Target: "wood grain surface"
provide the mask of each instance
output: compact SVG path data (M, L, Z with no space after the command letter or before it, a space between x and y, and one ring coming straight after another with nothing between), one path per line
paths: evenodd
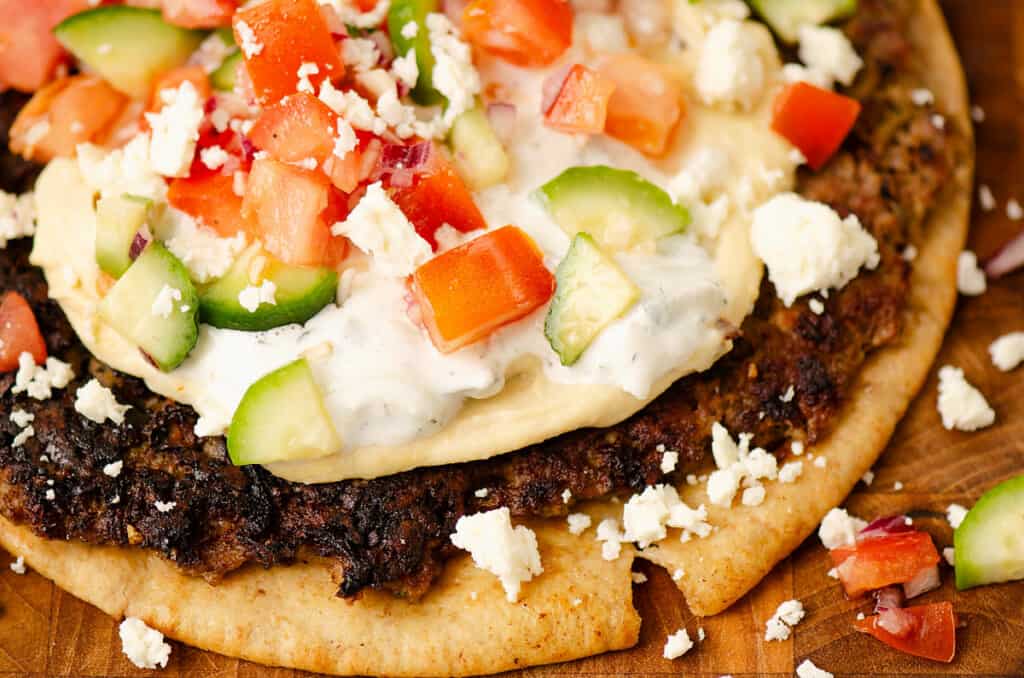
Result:
M870 612L870 603L846 601L836 582L825 575L831 564L817 539L813 537L731 610L715 618L696 619L664 571L641 562L637 567L650 581L633 589L643 621L640 644L632 650L524 672L528 676L699 675L793 675L795 666L806 657L838 676L916 675L1024 676L1024 582L956 593L949 568L943 570L943 588L924 597L925 602L952 600L965 625L958 633L958 656L951 666L914 659L889 650L871 638L854 632L851 623L859 611ZM970 506L982 492L1002 480L1024 472L1024 368L1005 375L990 364L986 346L1002 333L1024 329L1024 272L997 283L982 297L962 300L938 364L955 363L982 389L999 415L995 427L973 434L944 431L935 410L935 374L914 404L877 467L873 485L860 485L847 503L855 514L873 515L907 512L942 545L951 545L952 535L943 513L952 501ZM975 209L970 245L985 259L1024 224L1010 221L1004 212L1008 197L1024 199L1024 113L1024 0L946 0L943 4L962 55L976 103L982 105L987 117L978 127L978 181L992 187L1001 207L988 214ZM135 676L153 673L134 668L121 654L116 621L68 595L37 574L15 575L7 566L10 557L0 553L0 676ZM175 644L169 666L160 676L285 678L308 674L262 667ZM788 642L763 642L764 624L782 600L800 599L809 613ZM680 660L670 662L660 657L666 635L682 627L705 630L706 640Z

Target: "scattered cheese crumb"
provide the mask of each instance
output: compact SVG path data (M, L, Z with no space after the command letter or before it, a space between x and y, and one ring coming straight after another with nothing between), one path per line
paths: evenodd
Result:
M858 612L857 616L857 620L861 620L865 619L865 616L863 612Z
M259 287L249 285L238 294L238 300L240 305L250 313L254 313L258 310L259 306L265 304L272 305L276 305L276 284L269 280L264 280Z
M23 575L27 572L23 556L18 556L16 560L9 565L10 569L16 574Z
M957 272L957 284L958 290L962 295L975 296L985 293L987 287L985 273L978 265L977 256L973 251L965 250L959 254Z
M631 574L632 582L635 584L642 584L647 582L648 580L647 576L642 573L638 572L632 572Z
M482 488L474 491L474 496L478 498L484 498L488 496L489 492L488 488Z
M951 566L955 566L955 549L952 547L946 547L942 549L942 554L946 562Z
M318 64L313 62L304 62L298 68L296 74L298 82L296 87L297 91L311 94L315 94L316 90L314 86L310 80L310 76L316 75L320 73L320 69Z
M175 89L165 89L158 94L164 105L158 112L144 114L152 131L149 158L153 170L166 177L183 177L188 176L199 137L199 129L205 114L204 105L195 86L186 79Z
M164 284L152 304L151 309L151 314L156 317L169 318L174 309L175 302L180 302L183 298L181 290L171 287L170 285Z
M982 393L966 380L962 369L947 365L939 369L939 380L937 405L944 427L951 430L974 431L991 425L995 419L995 412L989 405Z
M678 568L673 571L671 576L673 580L677 582L681 580L685 575L684 569Z
M49 501L54 501L56 497L56 492L52 489L48 489L45 493L45 499Z
M986 118L986 114L983 108L979 105L974 105L971 109L971 114L972 120L976 123L980 123L984 122Z
M749 434L740 434L738 443L732 439L727 430L716 421L712 426L712 453L718 469L708 477L706 491L712 504L729 507L743 482L747 482L748 490L760 485L759 481L763 479L776 479L778 475L777 461L774 456L759 448L749 449L751 437ZM752 501L756 500L759 493L755 492L748 497Z
M404 57L398 57L393 60L391 67L391 71L396 79L410 89L416 86L419 76L419 71L416 57L416 53L414 49L410 49Z
M910 244L905 247L901 254L901 256L905 261L910 262L914 261L918 257L919 251L914 245Z
M20 428L24 428L34 421L35 415L29 413L24 410L19 408L12 411L10 415L10 421Z
M512 527L509 508L503 507L494 510L461 517L456 524L456 531L449 537L455 546L470 553L477 567L495 574L501 582L509 602L517 602L521 585L543 572L535 533L523 525Z
M688 652L693 646L693 644L686 629L680 629L675 633L668 636L663 651L663 658L673 660L682 656Z
M925 88L919 88L911 91L910 96L913 103L918 106L927 106L934 103L935 100L934 95L931 91Z
M239 21L235 23L235 29L241 41L241 48L246 57L250 59L260 54L263 50L263 45L258 41L252 28L244 21Z
M110 477L115 478L119 476L123 467L123 461L119 460L105 465L102 470L104 474Z
M75 410L95 423L102 424L109 419L119 425L123 423L126 411L132 406L119 404L111 390L101 385L96 379L93 379L77 390L74 406Z
M827 458L823 456L819 456L813 460L813 465L818 468L825 468L827 464Z
M948 506L946 510L946 515L947 521L953 529L957 529L962 523L968 512L968 511L964 506L954 503Z
M896 481L895 483L894 481L893 489L896 491L902 491L904 488L904 484L900 481Z
M718 104L748 110L754 107L763 92L766 74L763 38L767 37L755 25L733 19L725 19L715 24L707 34L701 47L694 78L696 89L702 101L709 105Z
M374 266L384 274L399 277L407 276L432 257L431 247L415 230L405 215L385 192L379 181L369 186L365 194L345 220L332 225L332 234L348 237L356 246L372 256Z
M819 528L818 535L824 546L829 550L842 546L850 546L855 544L857 534L867 526L867 522L858 518L849 515L845 509L833 508L826 515Z
M978 193L979 204L983 211L991 211L995 209L997 205L997 203L992 191L988 185L983 184L979 186Z
M568 504L572 497L572 493L570 489L567 488L562 492L561 497L563 503Z
M209 170L217 170L225 165L226 162L230 159L230 155L219 145L214 145L209 147L205 148L200 151L200 160Z
M766 492L763 485L758 485L745 489L742 495L742 504L748 506L758 506L762 504L765 498Z
M409 40L411 40L417 36L419 31L419 24L415 21L408 21L402 28L400 32L401 36Z
M468 44L459 38L458 32L445 14L435 12L427 15L426 22L432 54L435 60L435 66L432 74L434 87L449 101L441 118L442 133L446 132L461 114L474 107L476 95L480 93L482 86L480 77L473 63L472 53Z
M993 364L1000 370L1005 372L1013 370L1024 361L1024 332L1014 332L1002 336L995 340L989 347L989 352Z
M580 535L588 528L589 528L592 522L590 516L584 513L573 513L568 515L567 520L569 532L575 535Z
M697 635L698 635L698 640L702 642L706 639L706 635L705 631L703 627L699 627Z
M833 579L839 579L839 574L838 569L837 567L833 567L827 572L827 576Z
M791 384L784 393L780 397L780 401L786 403L790 402L794 399L795 395L795 387Z
M790 637L792 628L796 626L805 616L805 609L799 600L794 599L782 602L773 615L766 623L765 641L784 641Z
M872 485L875 477L875 473L870 470L864 473L861 478L862 482L867 486Z
M810 659L806 659L797 667L796 671L798 678L834 678L833 674L817 667Z
M704 538L711 534L711 527L707 522L707 509L702 505L694 509L681 501L675 488L670 485L657 485L652 487L648 487L641 493L633 495L624 506L622 522L624 531L623 541L637 542L640 548L645 548L652 543L665 539L667 535L667 526L682 529L681 539L686 542L694 536Z
M169 502L162 502L158 500L154 502L155 508L161 513L165 513L169 512L174 509L177 505L177 503L173 501Z
M792 441L790 446L792 453L796 456L800 456L804 453L805 449L804 443L801 441Z
M829 80L829 87L835 81L847 86L851 84L864 63L844 33L836 28L821 26L805 25L799 29L799 55L804 64L813 71L823 74Z
M64 388L74 378L74 374L69 364L52 357L48 357L44 366L37 365L32 355L27 352L22 352L19 356L19 367L11 393L16 394L25 392L31 397L38 400L45 400L51 397L53 388Z
M122 644L122 651L136 667L147 669L165 668L167 664L171 651L170 645L164 642L163 634L147 625L140 619L128 616L119 626L119 634Z
M1024 216L1024 209L1016 199L1011 199L1007 202L1006 213L1008 218L1015 221L1021 220Z
M618 521L613 518L608 518L601 521L598 525L596 532L596 540L602 542L602 559L612 561L618 559L621 553L621 544L624 540L624 536L620 530Z
M664 452L660 466L662 473L667 474L673 472L676 468L678 463L679 453L674 451L667 451Z
M29 425L22 429L12 440L12 447L20 447L32 437L35 435L35 431L33 426Z
M779 471L778 478L781 483L793 483L802 475L803 467L803 463L799 461L785 463Z

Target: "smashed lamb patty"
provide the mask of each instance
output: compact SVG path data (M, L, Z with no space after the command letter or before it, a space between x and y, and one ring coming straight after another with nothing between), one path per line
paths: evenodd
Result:
M150 393L139 380L111 371L87 354L56 304L48 299L42 274L27 263L29 241L14 242L0 252L0 290L16 289L31 301L51 354L71 363L78 379L45 402L10 394L14 374L0 376L0 413L20 408L34 414L35 435L18 448L11 445L19 427L0 416L0 511L8 520L29 526L43 537L153 549L188 573L214 581L250 562L267 567L315 554L334 561L340 596L353 596L368 586L415 598L427 590L455 550L448 539L461 515L506 505L517 518L565 515L575 502L614 494L629 495L662 480L660 444L681 454L674 479L709 468L710 424L719 420L732 432L752 432L757 445L781 452L785 440L815 441L828 433L868 353L899 337L910 268L900 253L919 237L926 213L967 148L962 133L951 125L936 129L929 109L911 105L905 78L914 69L897 0L869 0L846 29L868 64L851 93L864 103L864 113L841 153L821 173L800 175L799 193L834 206L843 216L854 212L878 241L882 264L829 297L824 313L814 314L804 301L786 309L766 280L753 314L744 323L733 351L707 372L682 379L647 408L617 426L577 431L491 460L417 470L373 480L355 480L312 486L283 481L257 466L235 467L229 462L223 438L198 439L193 432L194 410ZM75 389L94 376L115 391L118 401L132 405L123 424L96 424L73 411ZM32 168L10 157L5 144L0 166L5 190L25 190L35 175ZM6 94L0 112L3 134L24 98ZM124 467L116 477L103 473L104 465L121 460ZM158 511L156 502L175 502L171 511ZM565 489L572 492L572 503L562 502ZM490 491L481 499L473 493L483 487ZM792 385L796 397L781 399Z

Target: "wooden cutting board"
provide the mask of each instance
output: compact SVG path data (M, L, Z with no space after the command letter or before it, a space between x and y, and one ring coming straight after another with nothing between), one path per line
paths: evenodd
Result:
M952 600L965 625L958 633L958 657L951 666L918 660L890 651L870 638L854 632L851 623L858 611L869 611L870 604L845 601L837 583L825 575L831 564L817 539L812 537L751 593L722 616L701 620L694 618L665 572L641 562L638 567L650 580L634 588L636 604L644 620L639 646L631 650L567 664L524 671L524 675L792 675L796 664L806 658L839 676L917 675L1024 676L1024 583L955 592L950 570L943 569L943 588L928 595L926 601ZM935 410L935 376L925 386L877 467L873 485L860 485L848 503L854 513L868 515L907 512L942 545L951 545L952 533L944 518L945 507L954 501L969 507L986 488L1024 471L1024 368L1006 375L990 366L987 344L1005 332L1024 329L1024 272L994 285L984 297L963 300L938 364L955 363L987 396L999 415L996 426L974 434L945 432ZM990 185L1001 205L998 211L975 214L970 244L984 259L1024 224L1011 222L1004 213L1008 197L1024 198L1024 26L1024 3L1019 0L945 0L944 5L968 71L975 102L983 107L987 118L978 128L979 182ZM133 676L153 673L133 668L121 653L116 623L96 609L69 596L35 573L19 576L8 570L8 555L0 553L0 676ZM170 665L160 676L283 678L307 675L284 669L270 669L174 644ZM800 599L809 613L788 642L764 643L764 623L782 600ZM666 635L685 625L693 637L701 626L707 639L679 661L669 662L660 657Z

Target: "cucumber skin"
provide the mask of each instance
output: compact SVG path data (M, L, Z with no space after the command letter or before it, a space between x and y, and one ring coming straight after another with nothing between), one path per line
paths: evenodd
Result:
M410 93L414 101L420 105L429 106L445 104L447 100L433 85L432 76L435 62L431 49L425 19L428 14L438 11L436 0L394 0L388 13L387 24L389 33L396 56L405 56L410 49L415 49L419 75L416 86ZM405 38L401 33L402 28L410 22L418 23L419 28L416 36L411 39Z
M956 556L955 572L957 590L963 590L987 584L1010 581L1010 579L990 579L983 574L980 567L973 566L970 554L974 549L975 544L967 541L980 532L979 538L984 542L986 522L993 520L998 520L1007 508L1017 508L1024 514L1024 476L1019 476L999 484L985 493L968 513L961 524L954 532L954 549ZM1024 516L1019 520L1024 524ZM1024 562L1024 552L1020 556Z
M262 255L257 248L249 248L236 262L224 277L214 282L202 290L199 295L200 316L203 322L217 328L246 331L264 331L285 325L306 322L335 300L337 294L338 274L335 270L291 267L275 260L266 265L264 279L277 283L276 305L262 305L254 312L250 312L239 304L238 294L249 285L248 276L249 264L255 256ZM304 289L297 289L300 285L288 284L289 276L308 277L308 282L303 281Z
M206 35L204 32L177 27L165 22L160 11L124 5L108 5L86 10L68 17L53 29L53 33L59 42L80 60L91 67L114 87L134 98L146 98L157 77L170 69L182 65L199 46ZM99 54L98 47L102 44L116 45L120 36L121 40L131 42L134 54L130 57L116 48L111 55ZM157 46L167 52L158 59L154 58ZM147 45L141 44L142 36L148 37ZM126 67L135 69L136 73L129 73ZM112 34L110 27L118 28ZM119 35L127 32L127 38Z
M229 92L233 91L236 83L238 65L243 63L243 56L240 50L236 50L226 57L220 66L210 74L210 82L215 90L223 92Z

